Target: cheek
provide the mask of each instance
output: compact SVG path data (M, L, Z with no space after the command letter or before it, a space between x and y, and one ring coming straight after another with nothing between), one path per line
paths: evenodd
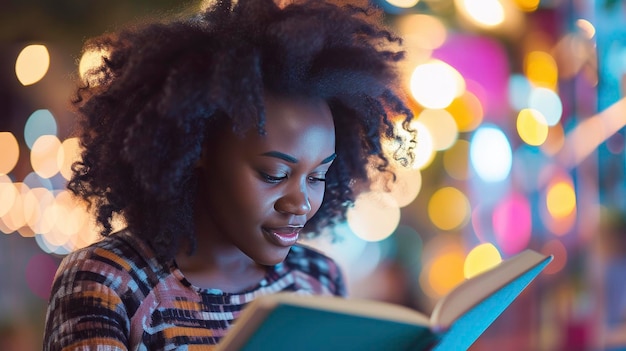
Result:
M315 188L312 189L309 194L309 201L312 209L310 214L309 217L312 217L319 209L320 208L323 201L325 190L324 186L320 186L319 189Z

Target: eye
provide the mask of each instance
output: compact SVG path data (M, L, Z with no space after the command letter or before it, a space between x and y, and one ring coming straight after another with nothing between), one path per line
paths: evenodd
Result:
M260 174L262 178L265 182L274 184L279 183L287 178L287 176L286 175L282 176L274 176L261 172L260 173Z
M309 182L315 184L319 183L323 183L326 181L326 177L325 173L323 174L318 174L309 176L308 179Z

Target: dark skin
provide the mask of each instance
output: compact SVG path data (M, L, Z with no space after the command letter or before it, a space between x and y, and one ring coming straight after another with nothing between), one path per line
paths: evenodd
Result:
M197 249L193 256L187 256L185 251L176 256L177 264L187 279L197 287L220 289L227 292L237 292L256 285L265 275L266 267L278 264L285 259L291 246L296 243L300 230L319 209L324 196L325 176L335 157L335 134L333 118L327 104L323 100L279 97L267 95L265 99L266 115L265 135L260 135L253 127L242 138L226 127L206 145L199 167L201 174L196 207L196 227Z

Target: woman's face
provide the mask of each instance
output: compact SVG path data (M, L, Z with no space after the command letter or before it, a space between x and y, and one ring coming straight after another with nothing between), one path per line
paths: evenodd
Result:
M225 245L235 247L259 264L272 265L282 262L305 224L319 210L324 195L326 174L335 156L335 136L333 119L327 104L323 101L285 98L268 96L265 100L266 110L266 135L261 136L254 127L242 138L227 130L208 143L203 158L201 189L197 204L199 220L198 235L207 235Z

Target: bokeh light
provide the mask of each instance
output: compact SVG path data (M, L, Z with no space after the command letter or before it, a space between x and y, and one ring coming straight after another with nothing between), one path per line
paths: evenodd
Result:
M433 148L436 150L447 150L458 139L458 131L456 121L448 111L441 109L431 110L433 109L425 109L419 114L418 119L430 132L433 142Z
M522 10L526 12L530 12L535 11L538 7L540 3L540 0L515 0L514 3Z
M470 155L471 165L481 179L487 182L496 182L501 181L507 178L510 172L512 165L512 153L510 144L505 134L498 127L491 125L482 125L474 134L470 143Z
M529 96L528 107L540 112L544 117L548 126L554 126L561 120L563 109L562 103L560 97L552 90L545 88L533 88Z
M0 132L0 150L3 150L0 154L0 175L4 175L9 174L13 170L17 163L19 158L19 145L13 133L9 132Z
M569 216L576 208L576 194L571 183L560 181L553 184L547 189L546 204L548 211L553 218L561 218Z
M347 221L350 228L357 236L367 241L379 241L384 239L391 235L398 225L400 218L400 210L395 199L389 193L385 192L372 191L360 194L356 199L353 207L349 208L347 212Z
M24 213L23 196L28 191L28 187L21 182L13 182L14 189L6 188L3 189L4 196L12 197L12 205L2 217L1 219L6 229L5 233L9 234L17 231L26 225L26 221Z
M433 137L432 136L429 129L422 123L418 120L416 120L411 122L411 127L416 131L417 135L417 144L414 150L415 157L413 163L412 167L416 169L423 169L430 165L434 158L435 154Z
M26 224L30 227L34 234L40 234L45 231L50 229L43 228L41 224L43 223L42 218L44 210L54 202L54 194L48 189L40 187L33 187L25 194L23 203L24 207L24 213Z
M9 177L5 175L0 175L0 220L6 215L13 206L16 200L19 195L19 191Z
M444 62L439 60L434 59L419 65L413 71L410 81L410 90L413 97L418 103L426 108L435 109L439 109L446 108L454 99L462 94L465 90L465 83L463 78L455 68Z
M57 124L55 118L49 110L45 109L39 109L31 114L26 122L24 130L24 139L28 148L32 149L33 145L38 138L44 135L57 135Z
M456 238L442 234L430 240L424 247L422 259L422 264L423 268L419 278L420 285L425 294L433 299L438 299L447 293L453 288L464 281L464 272L465 254L463 246Z
M471 210L470 203L466 196L459 190L453 187L445 187L438 190L433 194L428 203L428 215L433 224L438 228L444 230L452 230L465 226L469 221Z
M496 0L456 0L457 7L462 13L466 13L470 19L471 19L476 23L482 26L491 27L501 24L505 19L505 11L500 1Z
M407 14L400 17L396 25L404 40L406 49L411 53L411 50L416 48L426 50L433 50L441 46L445 42L447 35L447 30L442 20L435 16L423 14Z
M540 216L545 227L555 235L562 236L570 232L575 226L577 215L577 201L575 191L571 177L561 170L551 171L547 169L540 174L540 178L549 178L542 194L543 204L540 212Z
M16 76L22 85L26 86L34 84L41 80L46 74L49 68L50 62L50 56L48 50L44 45L35 44L33 45L29 45L22 49L16 60L15 67Z
M457 33L449 36L445 44L433 52L433 57L450 65L463 77L466 91L470 92L479 100L482 112L480 116L493 121L504 121L511 111L507 99L507 87L510 71L506 49L502 43L492 38L477 35ZM460 125L459 130L465 130Z
M458 132L467 132L475 130L480 125L483 120L483 115L484 113L482 105L480 101L473 93L466 91L460 96L454 99L450 105L446 109L456 121Z
M420 192L422 185L422 177L420 169L401 168L401 169L396 168L396 174L397 178L392 190L391 194L399 207L405 207L414 201Z
M58 150L57 157L57 165L62 175L66 180L70 180L72 175L71 167L73 163L81 159L81 149L78 138L73 137L64 140Z
M498 265L502 260L501 256L497 248L492 243L483 243L473 248L468 254L464 263L464 278L469 279L486 271Z
M524 71L529 80L534 86L547 88L553 91L556 90L558 81L558 72L557 65L554 58L548 53L540 51L533 51L528 53L525 59Z
M57 163L57 157L61 143L57 137L53 135L43 135L37 139L33 145L30 156L31 164L34 171L43 178L50 178L58 173L59 173L59 167Z
M518 253L527 248L531 238L532 230L532 215L530 203L526 197L521 193L513 192L504 198L501 202L497 204L493 212L492 223L495 236L498 245L504 254L511 255Z
M26 282L33 293L40 298L46 301L49 299L51 289L54 276L58 267L58 265L51 256L43 253L38 253L29 259L25 269L26 277Z
M538 111L530 109L522 109L518 114L516 124L518 134L523 141L529 145L538 146L544 143L548 137L549 128L545 119L542 114Z

